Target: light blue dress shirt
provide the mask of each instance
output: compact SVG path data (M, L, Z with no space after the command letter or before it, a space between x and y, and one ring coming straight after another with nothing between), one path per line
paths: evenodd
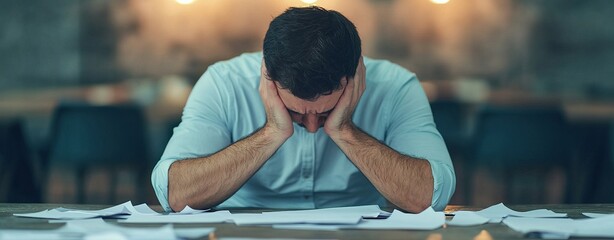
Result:
M232 196L216 207L220 208L241 207L302 209L375 204L386 206L386 200L321 128L314 134L294 123L294 133L262 167ZM194 87L185 107L180 125L174 129L174 133L152 174L152 183L158 199L165 210L170 211L168 200L168 169L174 161L208 156L251 134L263 126L266 120L265 110L258 91L262 53L248 53L210 66ZM443 139L436 129L428 101L416 75L395 64L386 61L364 58L367 71L365 91L353 115L353 121L359 128L402 154L428 160L430 164L434 182L432 205L437 210L443 210L455 190L455 175L452 163Z

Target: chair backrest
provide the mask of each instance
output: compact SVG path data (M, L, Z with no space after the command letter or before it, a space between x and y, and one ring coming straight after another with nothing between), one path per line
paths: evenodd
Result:
M18 119L13 120L3 121L0 122L0 202L41 202L41 195L39 177L36 173L35 165L31 157L30 150L27 143L23 127L23 121Z
M458 148L466 145L469 137L467 129L467 114L463 105L463 104L457 101L437 101L431 103L431 108L435 123L437 128L449 147L454 146Z
M551 107L496 106L488 105L482 107L478 112L475 129L473 159L476 164L494 167L531 167L568 164L570 158L569 143L569 128L561 108L557 106Z
M54 164L65 164L80 167L100 165L104 166L115 165L137 165L147 162L147 143L145 135L146 124L141 107L134 105L100 106L94 106L82 104L61 104L56 109L53 119L49 155L49 163Z

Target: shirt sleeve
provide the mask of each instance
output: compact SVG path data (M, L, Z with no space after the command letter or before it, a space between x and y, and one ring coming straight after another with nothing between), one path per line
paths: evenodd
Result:
M387 145L403 154L413 157L427 160L430 164L434 183L433 195L431 204L434 209L439 210L443 210L449 201L455 190L456 182L455 174L449 153L442 137L435 127L432 114L428 100L417 78L412 74L411 79L403 83L400 87L398 93L394 95L392 102L393 102L390 113L390 120L385 141Z
M152 174L151 179L154 190L159 201L165 211L171 211L168 199L168 172L171 165L175 161L195 158L207 156L219 151L231 144L231 135L227 124L225 110L226 99L234 96L228 96L233 92L225 92L219 74L216 73L215 65L212 65L204 74L195 85L189 97L183 112L181 124L173 130L173 134L161 158L154 168Z

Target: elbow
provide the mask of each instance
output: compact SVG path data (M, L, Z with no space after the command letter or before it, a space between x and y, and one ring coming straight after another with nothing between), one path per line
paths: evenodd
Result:
M431 203L430 199L425 198L421 199L411 198L407 198L405 199L410 199L399 204L397 206L406 212L419 213L430 207L431 207Z
M177 195L179 194L172 192L169 188L168 202L170 207L173 212L178 212L184 209L187 204L185 200L185 199L182 198Z

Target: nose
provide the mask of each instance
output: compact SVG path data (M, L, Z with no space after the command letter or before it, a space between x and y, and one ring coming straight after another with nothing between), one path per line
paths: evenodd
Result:
M317 114L305 114L303 118L303 119L302 123L308 131L309 132L313 133L317 131L319 127L319 123Z

